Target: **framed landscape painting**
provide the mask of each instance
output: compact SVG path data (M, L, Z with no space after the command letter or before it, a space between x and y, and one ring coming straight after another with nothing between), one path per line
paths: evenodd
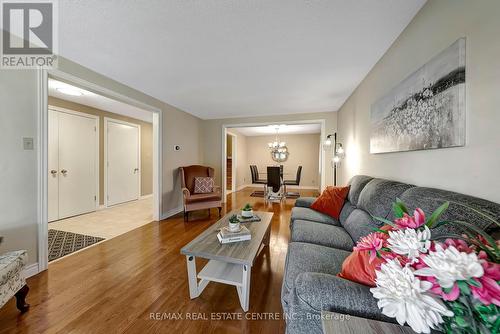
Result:
M408 77L386 95L374 103L371 108L371 122L370 153L381 153L442 148L461 146L465 145L465 38L461 38Z

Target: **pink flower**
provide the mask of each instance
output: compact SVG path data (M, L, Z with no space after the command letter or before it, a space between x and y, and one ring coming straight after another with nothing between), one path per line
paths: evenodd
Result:
M408 214L404 213L402 218L395 219L395 221L394 221L398 228L403 229L408 228L415 229L425 224L425 213L420 208L416 208L413 216L409 216Z
M419 280L426 281L432 283L432 288L428 291L430 291L437 295L441 296L444 300L449 301L453 301L458 298L460 294L460 290L457 283L454 283L449 293L444 292L437 280L434 276L418 276ZM420 261L412 265L413 268L418 269L426 268L427 266L424 261ZM425 257L425 254L422 254L422 258Z
M500 280L500 264L492 263L487 261L483 261L482 264L484 271L484 276L475 279L482 285L480 287L470 286L470 288L474 297L480 300L483 304L488 305L492 303L500 307L500 287L497 282Z
M384 243L387 238L386 234L379 232L374 232L364 237L363 236L353 249L359 251L370 251L370 257L369 262L371 263L376 257L379 250L383 247Z

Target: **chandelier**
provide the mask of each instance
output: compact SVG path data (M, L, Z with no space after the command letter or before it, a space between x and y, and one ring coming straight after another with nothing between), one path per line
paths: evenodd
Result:
M280 141L279 134L280 127L284 127L286 125L277 125L272 127L276 128L275 129L276 133L275 140L271 142L268 143L268 147L271 153L272 159L277 162L282 162L287 160L289 154L287 146L286 147L286 142L282 141Z

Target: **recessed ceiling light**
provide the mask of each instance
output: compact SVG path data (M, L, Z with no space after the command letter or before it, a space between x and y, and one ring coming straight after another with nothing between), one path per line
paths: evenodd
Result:
M79 90L67 87L59 87L61 88L56 88L56 90L64 94L74 96L81 96L84 94Z

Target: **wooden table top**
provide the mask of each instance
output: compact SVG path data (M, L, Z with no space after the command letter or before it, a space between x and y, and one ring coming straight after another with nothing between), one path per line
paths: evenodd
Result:
M229 218L234 214L238 214L240 210L233 210L227 214L195 238L181 249L181 254L222 261L232 263L252 266L266 232L270 225L273 213L257 211L253 213L260 217L261 221L257 222L241 223L251 231L251 240L238 242L227 244L220 244L217 238L217 234L222 227L227 226Z

